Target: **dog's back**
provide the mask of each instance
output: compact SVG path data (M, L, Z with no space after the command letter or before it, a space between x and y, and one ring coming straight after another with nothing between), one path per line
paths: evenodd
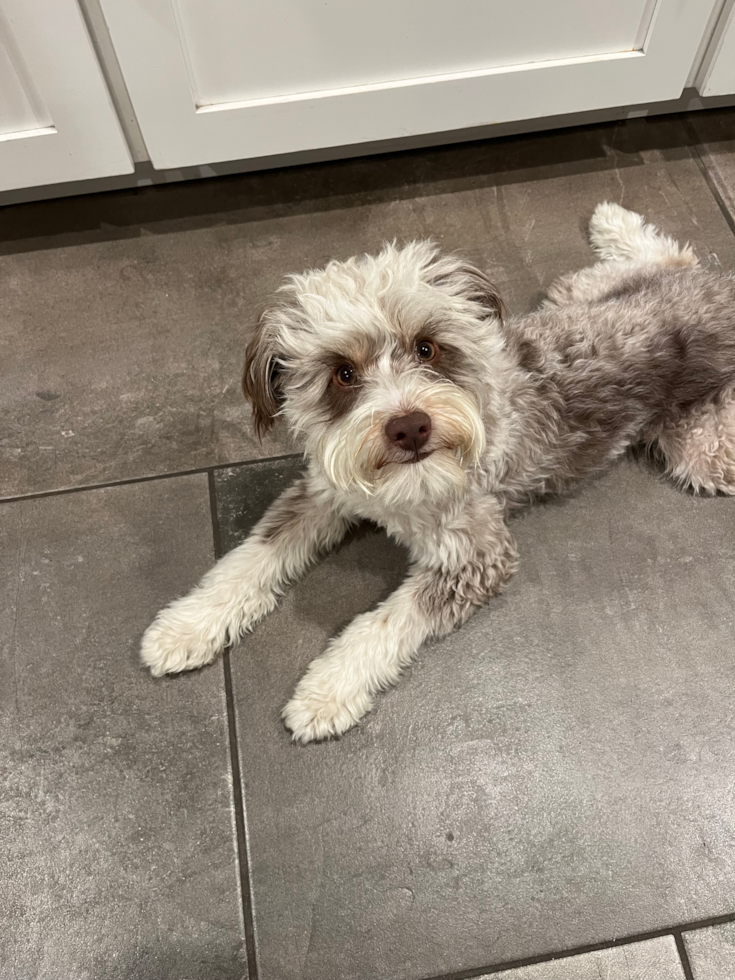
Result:
M676 269L644 267L623 274L611 289L591 301L544 308L519 320L511 320L504 329L508 347L526 378L515 397L523 422L517 433L517 455L506 475L508 486L532 483L534 492L557 491L603 467L634 442L654 440L664 428L679 424L686 415L730 392L735 386L735 281L732 277L695 268Z

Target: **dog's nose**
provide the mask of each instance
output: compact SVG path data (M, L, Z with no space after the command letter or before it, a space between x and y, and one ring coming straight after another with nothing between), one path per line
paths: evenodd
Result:
M417 452L428 442L431 432L431 419L425 412L415 411L407 415L390 419L385 426L385 434L390 442L406 450Z

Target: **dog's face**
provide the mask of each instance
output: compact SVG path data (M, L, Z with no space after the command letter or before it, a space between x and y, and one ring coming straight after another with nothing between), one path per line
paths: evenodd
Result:
M479 460L502 403L502 383L507 368L500 327L501 304L498 294L484 275L453 256L442 256L431 243L420 242L399 249L388 244L378 256L362 256L289 278L281 290L282 301L262 314L255 336L248 347L243 386L252 404L257 432L267 431L276 415L284 416L292 431L305 441L307 452L335 488L380 496L387 504L450 496L463 486L466 468Z

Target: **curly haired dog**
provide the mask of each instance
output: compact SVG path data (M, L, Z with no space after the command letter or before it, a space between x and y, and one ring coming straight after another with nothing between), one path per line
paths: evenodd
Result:
M426 638L445 635L501 589L517 567L517 550L505 519L515 506L541 495L560 492L606 467L632 444L647 443L663 460L673 479L700 492L735 492L735 278L697 268L696 256L628 210L603 202L590 220L590 241L600 261L555 283L539 311L504 322L499 294L481 271L425 242L385 246L377 256L361 256L288 278L275 305L264 313L248 349L244 385L259 433L268 430L277 414L303 439L308 463L305 473L269 510L244 543L221 560L192 593L162 610L144 635L141 658L155 676L200 667L275 607L280 590L362 518L373 520L408 548L412 565L404 583L376 609L358 616L311 664L282 713L294 739L304 742L344 733L373 707L377 692L394 684Z

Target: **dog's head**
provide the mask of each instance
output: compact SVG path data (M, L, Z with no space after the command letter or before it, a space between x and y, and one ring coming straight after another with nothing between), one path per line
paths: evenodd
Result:
M362 256L289 278L280 291L280 301L262 315L247 351L243 388L253 407L255 429L261 434L269 429L276 415L282 415L294 433L305 440L307 453L335 488L385 497L387 503L450 495L464 484L466 468L479 460L501 404L504 375L508 369L500 328L501 300L486 276L456 257L442 255L432 243L417 242L400 249L389 244L376 256Z

